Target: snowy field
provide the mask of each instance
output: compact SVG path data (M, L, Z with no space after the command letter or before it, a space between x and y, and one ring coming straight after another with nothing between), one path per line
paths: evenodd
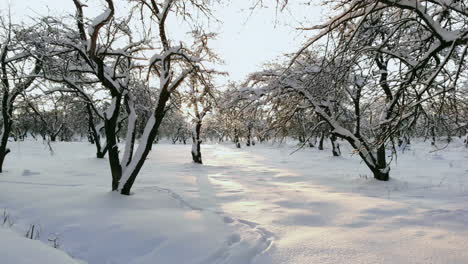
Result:
M205 165L196 165L191 162L190 145L157 144L150 155L133 189L134 195L129 197L110 192L110 176L107 161L94 158L94 146L87 143L53 143L53 156L42 142L11 143L12 152L7 158L5 173L0 174L0 208L5 210L8 220L0 229L0 264L33 263L63 264L74 263L105 264L152 264L156 263L195 264L225 263L240 264L253 263L258 264L379 263L468 264L468 149L456 142L435 153L429 143L417 143L403 153L399 151L397 160L392 162L391 179L388 183L375 181L366 167L344 147L342 157L332 157L329 149L322 151L307 148L290 155L295 150L294 146L257 145L249 148L236 149L230 145L202 145ZM36 240L26 239L25 234L34 224ZM56 240L56 250L49 240Z

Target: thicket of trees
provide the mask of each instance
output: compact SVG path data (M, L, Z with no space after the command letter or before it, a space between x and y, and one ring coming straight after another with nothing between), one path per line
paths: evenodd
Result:
M86 6L78 0L72 0L75 6L74 15L61 17L39 17L30 25L13 24L7 15L0 18L0 62L2 130L0 146L0 172L9 151L8 140L23 140L28 137L53 141L69 141L86 139L96 147L96 158L108 158L112 190L128 195L150 151L159 140L167 139L174 144L192 144L191 154L194 162L202 164L202 141L233 142L238 148L290 138L297 140L301 146L324 148L324 140L330 141L332 155L341 156L340 144L350 144L377 180L389 180L391 160L397 146L408 145L413 137L423 137L436 146L441 139L449 142L454 137L463 137L468 148L468 94L466 57L468 46L468 9L465 1L378 0L326 1L337 13L323 24L303 29L319 31L299 51L284 57L281 63L272 63L252 74L242 83L231 83L225 87L216 87L216 76L225 73L217 72L216 66L220 59L209 47L209 41L217 36L205 30L204 19L211 19L214 2L207 0L128 0L131 7L124 18L115 16L120 4L115 0L107 0L102 14L96 17L86 17ZM191 31L184 41L177 39L168 31L167 22L172 17L180 18ZM205 17L195 19L193 13ZM282 8L288 1L278 3Z

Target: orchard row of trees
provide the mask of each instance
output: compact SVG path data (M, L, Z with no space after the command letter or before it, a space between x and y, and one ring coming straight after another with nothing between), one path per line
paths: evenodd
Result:
M455 136L466 137L468 126L468 97L466 57L468 46L468 8L464 1L379 0L327 1L336 14L323 24L302 29L318 32L298 51L252 74L242 83L232 83L220 89L215 86L216 76L223 74L214 68L222 61L209 47L209 43L217 34L205 32L205 21L212 18L213 0L130 0L126 17L115 16L122 4L112 0L105 0L105 10L97 17L86 17L86 6L78 0L72 0L76 9L73 16L55 17L51 16L39 17L30 25L16 25L6 16L1 17L0 62L2 129L0 149L0 171L8 152L8 140L21 140L28 136L45 139L69 141L75 138L86 138L95 145L97 158L108 158L113 190L128 195L154 143L165 136L173 142L192 143L193 162L202 163L201 144L205 139L217 142L232 141L237 147L287 138L295 138L303 146L323 148L324 141L329 139L333 155L341 156L340 143L348 142L378 180L388 180L390 173L389 153L395 154L396 145L409 144L411 137L423 137L435 144L441 136L448 140ZM176 17L191 31L184 41L175 39L167 26L168 20ZM289 3L277 1L278 7L285 7Z
M263 71L252 74L246 85L247 93L255 97L267 97L268 102L279 100L294 102L296 106L288 112L308 111L310 117L315 116L327 126L332 136L344 139L352 146L372 172L376 179L385 181L389 179L390 166L386 151L387 147L404 136L442 133L447 136L467 134L467 68L466 59L468 44L468 10L466 1L450 0L446 1L376 0L355 0L351 1L330 1L339 13L324 24L304 29L320 31L307 44L284 65L272 65ZM422 133L416 130L420 129L427 130Z
M112 189L128 194L151 149L167 112L171 110L175 114L183 102L194 108L196 117L201 120L205 111L209 109L209 96L214 89L211 76L217 73L206 65L215 63L218 57L208 48L208 41L215 35L203 31L203 27L192 16L193 11L211 17L211 2L206 0L181 1L177 0L149 1L141 0L129 1L131 8L125 17L116 17L119 5L112 0L105 0L106 8L98 17L88 18L85 13L86 5L78 0L73 0L75 11L74 16L55 17L49 16L37 18L34 25L14 25L9 18L2 17L2 37L0 58L2 89L2 111L3 123L0 150L0 168L9 150L7 146L9 137L27 122L19 122L13 127L14 116L21 116L20 109L35 113L26 117L33 118L34 128L48 135L53 142L59 135L64 140L71 125L79 125L81 135L87 127L90 140L96 145L98 157L108 157L112 180ZM167 21L173 17L181 18L192 32L185 42L173 39L167 30ZM118 143L121 131L126 136L122 150ZM201 157L195 147L192 151L201 164ZM134 144L138 136L139 144ZM45 125L38 129L40 123ZM200 139L195 145L199 147ZM105 139L101 141L101 133Z

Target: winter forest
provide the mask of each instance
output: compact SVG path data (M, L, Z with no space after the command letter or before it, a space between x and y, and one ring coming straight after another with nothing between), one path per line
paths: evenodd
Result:
M237 0L42 0L38 1L0 0L0 264L173 264L305 264L314 263L417 264L461 264L468 262L468 0Z

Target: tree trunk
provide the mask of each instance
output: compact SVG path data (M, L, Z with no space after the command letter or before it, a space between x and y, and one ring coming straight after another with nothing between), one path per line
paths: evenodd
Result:
M383 143L377 151L377 159L375 159L368 146L363 142L358 143L362 146L361 150L358 152L360 156L364 162L372 172L375 179L382 181L388 181L389 177L390 167L388 167L385 161L385 147ZM356 146L357 142L353 142L351 139L347 141L356 149L361 149Z
M102 159L103 158L104 158L107 152L108 148L107 144L102 151L98 151L96 154L96 158Z
M303 135L299 135L298 137L299 143L304 143L305 141L305 139L301 136Z
M325 132L322 131L321 134L318 148L319 150L323 150L324 149L323 144L325 136Z
M191 151L193 162L200 164L202 164L201 148L200 144L201 145L200 133L202 124L201 120L198 120L195 125L195 127L192 134L192 149Z
M340 156L341 154L339 143L337 141L336 142L337 138L333 133L330 137L330 139L332 147L332 152L333 156Z
M137 128L136 127L136 123L137 117L135 107L132 99L127 95L124 100L126 109L128 115L127 122L127 129L125 147L121 163L122 170L124 170L130 163L133 157L134 148L136 137Z
M234 142L237 148L241 148L239 137L237 128L236 130L235 128L234 133Z
M374 178L381 181L388 181L389 179L389 172L388 168L384 169L371 169L371 170L373 173Z
M432 138L431 145L435 145L436 143L435 128L433 125L431 128L431 136Z
M251 131L252 129L249 125L248 130L247 141L246 145L247 147L251 146Z
M3 131L0 144L0 172L3 172L3 165L6 155L11 151L7 147L8 140L11 129L11 121L5 120L4 119L4 124Z
M117 190L119 181L120 177L121 179L122 171L119 160L119 154L115 132L115 125L113 130L112 128L112 124L108 124L107 126L106 124L106 137L108 149L109 161L110 166L111 170L112 180L112 191ZM110 120L106 120L106 123L111 123Z
M167 101L169 100L170 94L166 89L162 89L159 98L157 106L152 117L154 119L153 121L149 120L147 124L139 145L135 155L125 172L125 182L123 182L123 187L121 190L121 194L126 195L130 195L130 192L135 180L145 161L148 155L152 148L152 144L157 135L159 127L163 119L166 112L165 110Z
M88 131L88 142L92 144L95 144L95 141L91 131Z
M105 116L104 124L105 128L106 139L106 143L109 159L108 158L111 171L112 180L112 184L111 186L113 191L117 190L119 185L119 181L122 175L122 168L120 164L119 155L119 151L117 143L117 119L118 119L121 102L121 96L116 96L112 98L115 102L113 112L110 118Z
M383 144L378 148L377 153L377 162L376 167L377 167L375 171L373 171L375 179L383 181L388 181L389 179L389 170L386 163L386 157L385 144Z
M96 157L99 158L104 158L105 155L107 151L107 145L103 150L102 148L100 140L100 136L97 130L96 129L93 115L92 110L90 103L87 103L86 108L87 108L88 120L88 125L90 132L90 140L91 144L95 144L96 150Z

